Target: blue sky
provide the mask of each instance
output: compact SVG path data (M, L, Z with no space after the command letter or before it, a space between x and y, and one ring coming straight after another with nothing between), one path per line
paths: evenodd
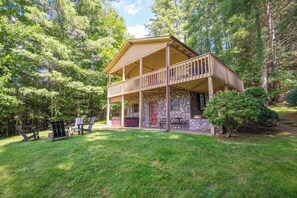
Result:
M118 1L112 3L112 4L116 10L117 9L121 16L125 19L125 23L127 27L127 32L133 35L137 38L141 38L145 37L149 33L148 32L145 28L145 24L149 24L149 19L153 17L153 14L151 10L151 5L153 4L154 0L116 0Z

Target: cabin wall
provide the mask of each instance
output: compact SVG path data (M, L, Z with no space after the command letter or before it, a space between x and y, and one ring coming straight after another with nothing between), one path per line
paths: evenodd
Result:
M142 119L143 127L150 127L149 101L156 101L158 106L158 121L163 118L166 118L166 95L165 93L163 94L154 95L150 96L147 96L143 98L143 114ZM180 100L179 101L179 107L180 105L179 111L172 111L170 112L171 118L174 118L179 117L188 120L191 118L191 108L190 103L191 99L190 92L182 91L178 91L176 92L171 92L171 100L176 99ZM128 102L127 109L127 113L128 117L138 117L139 114L133 112L133 104L138 104L138 99L133 99Z
M150 125L149 112L149 102L152 101L157 101L158 107L158 121L163 118L166 118L166 95L165 93L163 94L155 95L146 97L144 98L143 113L143 119L142 117L144 127L149 127ZM190 92L179 91L177 92L171 92L171 100L176 99L180 100L179 101L179 105L180 105L179 111L171 111L170 114L171 118L174 118L179 117L188 120L191 118L190 101Z
M152 43L147 43L133 44L125 53L115 64L111 70L110 73L112 73L116 71L126 65L133 62L134 61L136 61L142 57L166 47L167 42L156 42Z
M194 116L203 114L203 109L201 109L200 98L200 94L195 92L180 91L176 92L172 92L171 95L171 100L174 99L179 99L180 106L180 110L178 111L171 111L171 118L180 117L187 120L188 120L195 117ZM166 106L165 100L167 95L163 94L159 94L157 95L156 95L144 97L143 102L143 126L149 126L149 102L152 101L157 101L158 107L158 122L161 118L165 118ZM129 117L139 117L139 112L134 112L133 107L134 104L138 104L139 102L138 98L132 98L134 99L130 99L127 103L126 109L127 113L126 115Z

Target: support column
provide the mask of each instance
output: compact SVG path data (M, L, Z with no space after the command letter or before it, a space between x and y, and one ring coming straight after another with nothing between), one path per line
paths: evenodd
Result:
M110 126L110 100L111 99L107 98L107 106L106 121L106 126Z
M122 102L121 107L121 127L124 127L124 95L122 95L121 102Z
M125 81L125 67L124 65L122 72L122 81Z
M139 74L140 78L140 85L139 100L139 129L142 129L142 110L143 112L142 105L143 101L142 98L143 100L143 95L141 89L142 91L142 81L143 65L143 60L141 57L140 62Z
M121 127L124 127L124 112L125 108L124 103L124 95L122 95L121 102ZM125 81L125 65L122 70L122 81Z
M110 103L108 85L107 88L107 101L106 116L106 126L110 126ZM110 85L111 81L111 76L112 75L108 74L107 79L107 84Z
M213 79L210 75L210 77L208 77L208 84L209 96L209 100L211 100L213 96ZM215 133L215 127L212 126L211 129L211 135L213 136L217 135Z
M171 107L170 102L171 104L170 95L169 78L169 74L170 58L170 46L167 46L166 49L166 131L169 132L170 132L170 123L171 125L170 119L171 121L170 116L170 109Z
M225 85L224 88L225 91L228 91L229 89L227 85Z
M142 97L142 91L140 91L139 94L139 129L142 129L142 99L143 95Z

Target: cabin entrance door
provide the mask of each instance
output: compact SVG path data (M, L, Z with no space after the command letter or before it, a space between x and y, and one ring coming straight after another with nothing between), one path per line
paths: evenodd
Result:
M149 116L150 118L150 125L153 126L157 126L158 124L158 110L157 101L150 101L149 104L149 108L150 112L149 110L150 116Z

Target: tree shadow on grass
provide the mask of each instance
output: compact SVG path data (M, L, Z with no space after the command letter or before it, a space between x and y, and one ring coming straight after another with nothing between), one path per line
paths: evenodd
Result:
M112 130L95 130L95 132L81 136L75 135L66 140L54 142L47 140L34 141L21 144L13 142L2 145L0 155L0 197L7 197L92 197L111 196L115 197L146 196L158 196L162 195L175 196L196 196L200 195L213 196L218 196L226 194L226 186L232 186L231 193L241 196L249 190L237 191L245 185L257 185L246 180L247 175L251 180L254 176L244 171L247 167L241 167L241 156L246 156L247 163L264 163L255 160L266 155L253 152L255 148L251 144L248 149L240 145L227 146L211 137L185 134L167 133L162 133L154 131L126 130L119 132ZM277 179L268 176L269 183L274 182L278 183ZM264 192L255 190L256 195ZM277 188L270 193L274 193L281 188ZM259 150L264 153L265 146ZM243 179L237 176L241 174ZM263 191L269 193L268 189Z
M127 130L120 133L110 130L96 130L94 133L81 136L76 135L66 140L53 142L46 140L32 141L21 144L14 142L7 143L1 147L0 160L0 167L2 171L0 185L0 196L7 197L31 197L40 196L44 197L63 196L99 196L104 195L102 193L117 195L154 192L158 192L153 185L146 188L148 192L139 190L150 182L157 182L163 179L166 180L168 174L166 170L158 169L151 166L151 161L156 160L166 162L166 160L172 160L174 155L181 155L183 151L170 151L175 140L180 141L179 139L172 139L170 141L164 136L172 136L169 134L164 134L157 132L147 131L131 131ZM176 138L180 135L173 134Z

